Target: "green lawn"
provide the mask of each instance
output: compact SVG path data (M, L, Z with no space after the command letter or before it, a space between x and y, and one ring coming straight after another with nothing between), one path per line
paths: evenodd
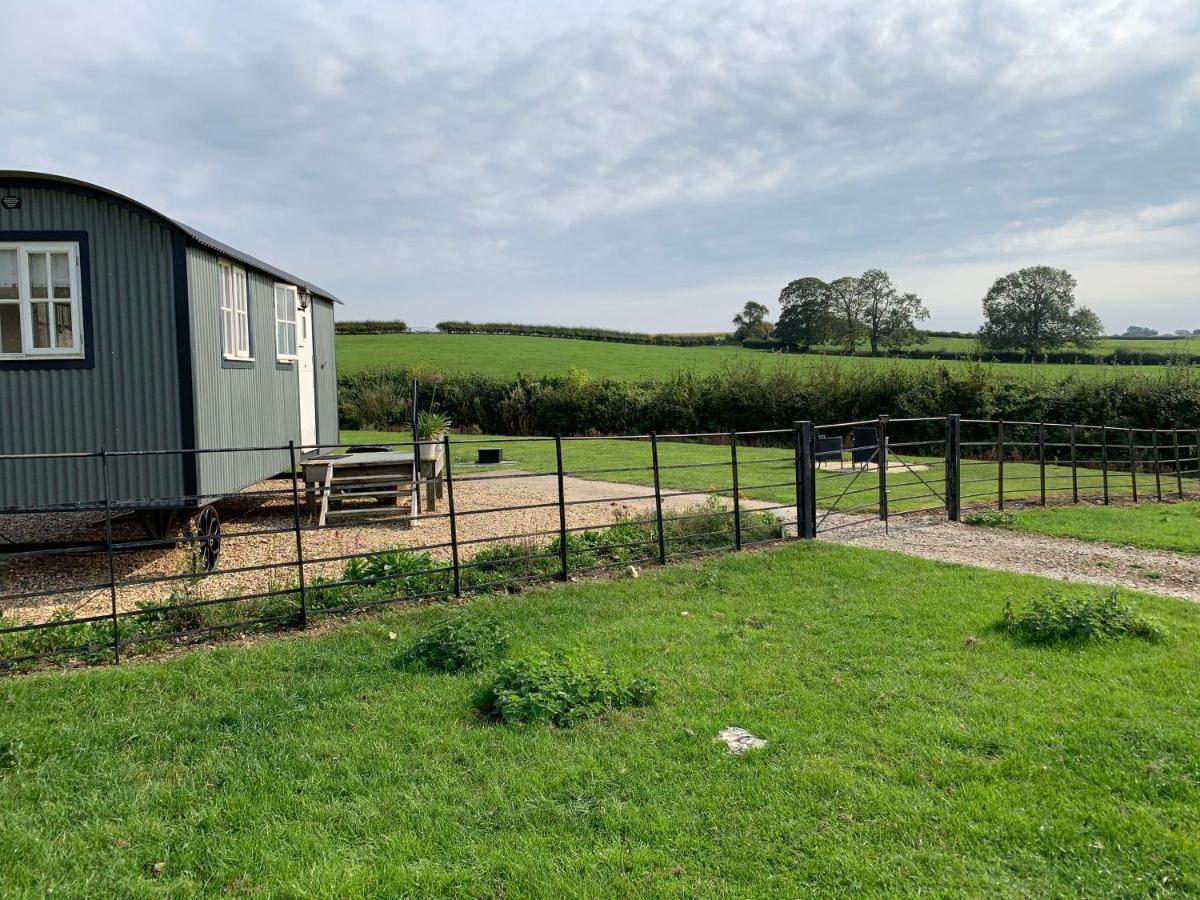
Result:
M1020 531L1070 537L1099 542L1189 553L1200 553L1200 502L1189 501L1176 503L1149 503L1136 506L1071 506L1042 509L1023 509L1014 512L1013 528Z
M1035 596L1053 585L1040 579L944 565L886 553L809 543L647 571L637 580L563 586L471 602L467 614L492 613L514 635L512 653L585 646L626 674L648 675L662 686L657 706L618 713L571 730L483 725L468 710L479 677L406 674L390 664L401 648L446 612L422 606L357 621L327 634L191 653L163 662L50 674L0 681L0 738L19 742L16 767L0 768L0 893L7 897L76 896L183 897L212 894L290 896L758 896L835 895L1120 896L1200 892L1200 697L1193 688L1200 659L1200 609L1175 600L1128 597L1167 625L1170 639L1057 649L1019 645L993 629L1005 598ZM746 727L771 743L742 759L728 757L712 736L731 724Z
M777 365L808 367L831 365L874 366L929 366L927 360L897 360L803 354L782 354L731 347L674 347L521 336L433 334L387 334L383 335L338 335L336 348L339 373L348 373L379 365L421 366L438 371L482 373L495 376L565 374L572 368L584 369L593 376L629 379L666 376L681 370L693 370L704 375L730 363L754 359ZM1002 373L1027 378L1112 374L1112 366L1051 364L988 363ZM971 344L967 339L934 339L938 341ZM968 366L972 363L947 360L946 366ZM1125 367L1120 372L1143 371L1142 367Z
M649 441L602 439L563 440L563 463L565 473L584 472L583 478L653 486L651 471L594 471L651 466ZM678 441L660 441L661 485L667 489L728 491L732 485L729 447ZM791 449L741 446L739 450L739 486L746 497L777 503L794 503L794 457ZM888 475L889 507L893 512L937 506L943 501L932 492L944 495L944 466L941 460L905 454L901 458L911 466L929 465L928 470L890 469ZM818 470L818 505L843 510L862 505L867 512L878 509L878 472L871 470L858 475ZM540 472L556 472L554 441L516 439L494 444L504 449L505 460L523 469ZM963 506L993 503L998 493L997 465L993 462L964 462L962 474ZM1005 496L1007 500L1031 499L1040 496L1040 478L1037 464L1008 462L1005 466ZM1050 498L1071 495L1070 467L1047 466L1047 493ZM342 431L342 443L401 443L407 438L392 432ZM460 464L474 460L477 447L496 440L494 436L481 443L454 444L452 460ZM1080 493L1098 494L1101 490L1100 473L1079 469ZM1132 493L1128 476L1112 475L1109 492L1116 498ZM1153 475L1138 476L1142 491L1152 484ZM690 465L711 463L703 468L669 469L674 465Z

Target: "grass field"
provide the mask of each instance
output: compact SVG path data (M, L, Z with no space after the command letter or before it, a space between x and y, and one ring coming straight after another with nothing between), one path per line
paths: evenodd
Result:
M1200 553L1200 502L1185 502L1160 504L1150 503L1137 506L1119 506L1053 507L1045 509L1026 509L1014 511L1012 528L1019 531L1069 537L1118 545L1124 545L1188 553Z
M1200 892L1200 699L1193 687L1200 658L1200 609L1164 598L1128 597L1168 626L1170 638L1066 648L1022 646L994 629L1005 598L1038 596L1053 582L831 545L796 546L647 571L640 580L562 586L472 602L466 614L491 613L513 634L512 653L585 646L624 673L650 676L662 686L656 707L620 712L570 730L480 724L468 708L479 677L402 673L391 662L415 635L443 617L440 608L418 607L353 622L331 633L193 653L169 661L0 681L0 738L17 744L0 773L0 890L6 897L81 896L747 896L845 895L1120 896ZM730 724L748 728L771 744L742 758L730 758L712 737Z
M583 478L653 486L652 471L626 469L651 466L648 441L601 439L563 441L563 463L565 473L583 472ZM732 486L729 446L678 441L659 441L662 487L688 491L727 490ZM738 450L741 493L750 498L778 503L794 503L794 455L790 449L741 446ZM944 466L941 460L907 455L900 457L911 466L928 465L929 470L889 469L889 508L895 512L940 505L942 499L931 492L944 492ZM853 473L818 470L818 506L829 507L835 500L840 511L858 508L865 512L877 510L877 470L863 472L852 485ZM505 459L521 469L540 472L555 472L557 468L553 441L541 440L502 439ZM969 461L962 467L964 505L993 503L998 495L998 471L995 462ZM1013 500L1040 496L1040 475L1036 464L1007 462L1005 466L1005 499ZM401 443L411 439L394 432L342 431L342 443ZM1047 496L1066 497L1071 493L1070 467L1047 466ZM1079 469L1080 492L1096 494L1102 489L1098 471ZM454 444L452 461L460 464L473 460L479 443ZM1110 495L1120 497L1133 493L1128 476L1110 478ZM1152 474L1138 477L1143 490L1153 483ZM703 464L700 468L674 469L669 466Z
M481 373L494 376L565 374L573 368L587 370L592 376L631 379L666 376L683 369L705 374L734 363L756 360L772 365L803 367L848 365L853 366L928 366L929 361L806 354L782 354L731 347L677 347L627 344L553 338L495 335L420 334L387 334L383 335L338 335L336 348L339 373L349 373L373 366L392 365L420 366L437 371ZM1093 375L1162 370L1156 367L1050 364L986 363L990 367L1005 374L1024 378L1060 378L1069 375ZM973 363L950 360L943 365L963 368ZM937 339L970 343L965 339Z

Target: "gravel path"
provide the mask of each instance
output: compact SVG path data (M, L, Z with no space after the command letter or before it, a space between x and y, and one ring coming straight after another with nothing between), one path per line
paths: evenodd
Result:
M829 524L849 526L820 535L822 539L864 547L890 550L933 560L1041 576L1065 581L1126 588L1200 602L1200 556L1181 554L1009 531L1003 529L975 527L947 521L944 517L910 516L892 518L887 534L878 519L864 519L861 525L847 524L853 520L844 517Z

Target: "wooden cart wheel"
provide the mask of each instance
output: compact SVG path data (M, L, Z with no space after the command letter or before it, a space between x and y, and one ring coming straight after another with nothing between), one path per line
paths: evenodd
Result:
M210 505L202 509L194 518L194 530L197 555L204 572L212 572L216 567L221 548L221 529L220 520L215 508Z

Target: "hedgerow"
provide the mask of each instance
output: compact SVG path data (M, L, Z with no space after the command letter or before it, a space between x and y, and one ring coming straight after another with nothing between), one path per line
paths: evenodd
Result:
M734 343L730 335L722 334L653 334L588 327L574 327L509 323L477 323L466 321L447 321L437 323L437 329L443 333L458 334L492 334L563 338L635 344L678 346L707 346Z
M1166 367L1152 373L1124 370L1058 379L1005 377L984 364L875 367L832 365L809 368L764 365L752 360L705 375L685 370L663 379L624 380L560 375L498 377L465 373L444 373L434 379L421 372L419 401L423 409L434 403L461 428L476 428L485 433L518 435L659 433L789 428L796 419L833 422L870 418L882 413L909 417L942 416L955 411L969 418L1072 422L1129 427L1187 428L1200 426L1200 367ZM405 427L413 370L399 366L348 373L339 377L341 428L388 430Z

